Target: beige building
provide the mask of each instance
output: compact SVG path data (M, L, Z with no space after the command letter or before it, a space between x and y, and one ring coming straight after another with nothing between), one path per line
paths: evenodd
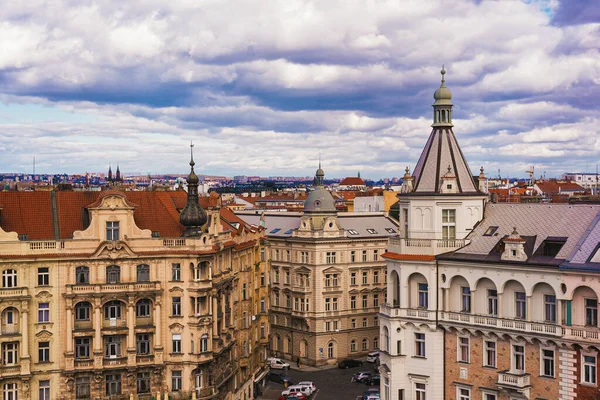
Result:
M219 207L218 197L197 198L197 177L192 170L188 179L188 192L123 192L115 190L96 192L0 192L0 314L2 322L0 336L0 392L3 400L31 399L149 399L158 395L179 398L192 395L198 399L253 399L256 383L260 384L266 373L263 367L269 335L267 270L262 243L263 229L247 225L230 211Z
M385 261L379 256L386 251L388 237L398 233L398 225L382 213L337 213L332 195L323 187L323 170L319 168L315 181L315 189L309 193L302 212L274 212L270 213L251 211L237 212L238 216L253 225L264 226L268 241L267 249L271 272L271 354L312 365L331 364L348 357L358 357L379 347L378 328L378 305L385 302Z

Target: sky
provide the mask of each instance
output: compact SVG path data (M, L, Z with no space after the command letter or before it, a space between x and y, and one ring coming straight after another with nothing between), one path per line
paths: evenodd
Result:
M193 141L197 173L212 175L310 176L315 172L320 157L327 177L360 176L373 179L403 175L406 165L413 169L431 131L433 93L439 85L442 64L446 70L446 83L453 93L455 134L472 170L477 174L481 165L489 176L523 176L531 164L537 175L556 176L575 171L595 171L600 159L600 3L594 0L463 1L449 0L287 0L283 1L211 0L149 0L144 2L60 0L6 0L0 12L0 172L31 172L35 156L37 173L70 173L103 172L118 164L124 173L186 173L189 169L189 143Z

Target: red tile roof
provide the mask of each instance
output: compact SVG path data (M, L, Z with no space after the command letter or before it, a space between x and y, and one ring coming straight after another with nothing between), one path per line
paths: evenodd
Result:
M364 186L365 184L364 180L362 178L358 177L345 177L340 183L340 185L353 186Z
M381 256L388 259L404 261L431 261L435 260L435 256L431 255L417 254L401 254L393 252L384 252Z
M549 194L565 192L585 192L585 189L576 183L575 182L565 181L562 182L553 180L549 180L547 181L537 181L536 184L538 188L543 192L541 193Z

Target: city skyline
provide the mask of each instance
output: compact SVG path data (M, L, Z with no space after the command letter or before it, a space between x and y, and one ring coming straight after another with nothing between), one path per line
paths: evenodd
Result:
M455 133L475 175L482 164L489 176L525 177L528 166L535 165L537 175L559 176L571 170L594 172L600 147L594 107L599 96L600 59L598 50L600 7L584 0L571 7L558 1L383 3L312 3L300 1L257 8L255 2L222 3L192 7L179 4L107 4L93 6L32 4L3 7L0 41L6 50L0 58L0 171L30 173L34 155L37 173L97 173L119 163L122 171L148 171L158 174L186 174L189 140L196 142L197 173L207 175L312 176L320 153L327 178L361 175L366 178L401 177L407 164L413 168L431 130L432 93L439 85L441 64L445 64L447 86L453 91Z

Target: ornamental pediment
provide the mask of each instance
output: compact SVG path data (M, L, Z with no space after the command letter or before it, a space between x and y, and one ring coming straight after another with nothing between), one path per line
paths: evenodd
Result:
M296 267L294 270L295 273L309 273L312 271L308 268L303 266L299 267Z
M175 333L179 333L183 332L184 327L182 324L178 323L174 323L170 325L169 326L170 330Z
M47 341L52 337L52 333L50 331L46 330L41 330L41 331L35 334L35 335L39 340L43 341Z
M330 267L324 270L323 269L323 273L327 274L332 273L342 273L343 271L342 269L335 267Z
M124 258L136 257L137 255L125 242L119 241L105 241L100 244L96 250L92 255L92 258L108 259L113 260Z

